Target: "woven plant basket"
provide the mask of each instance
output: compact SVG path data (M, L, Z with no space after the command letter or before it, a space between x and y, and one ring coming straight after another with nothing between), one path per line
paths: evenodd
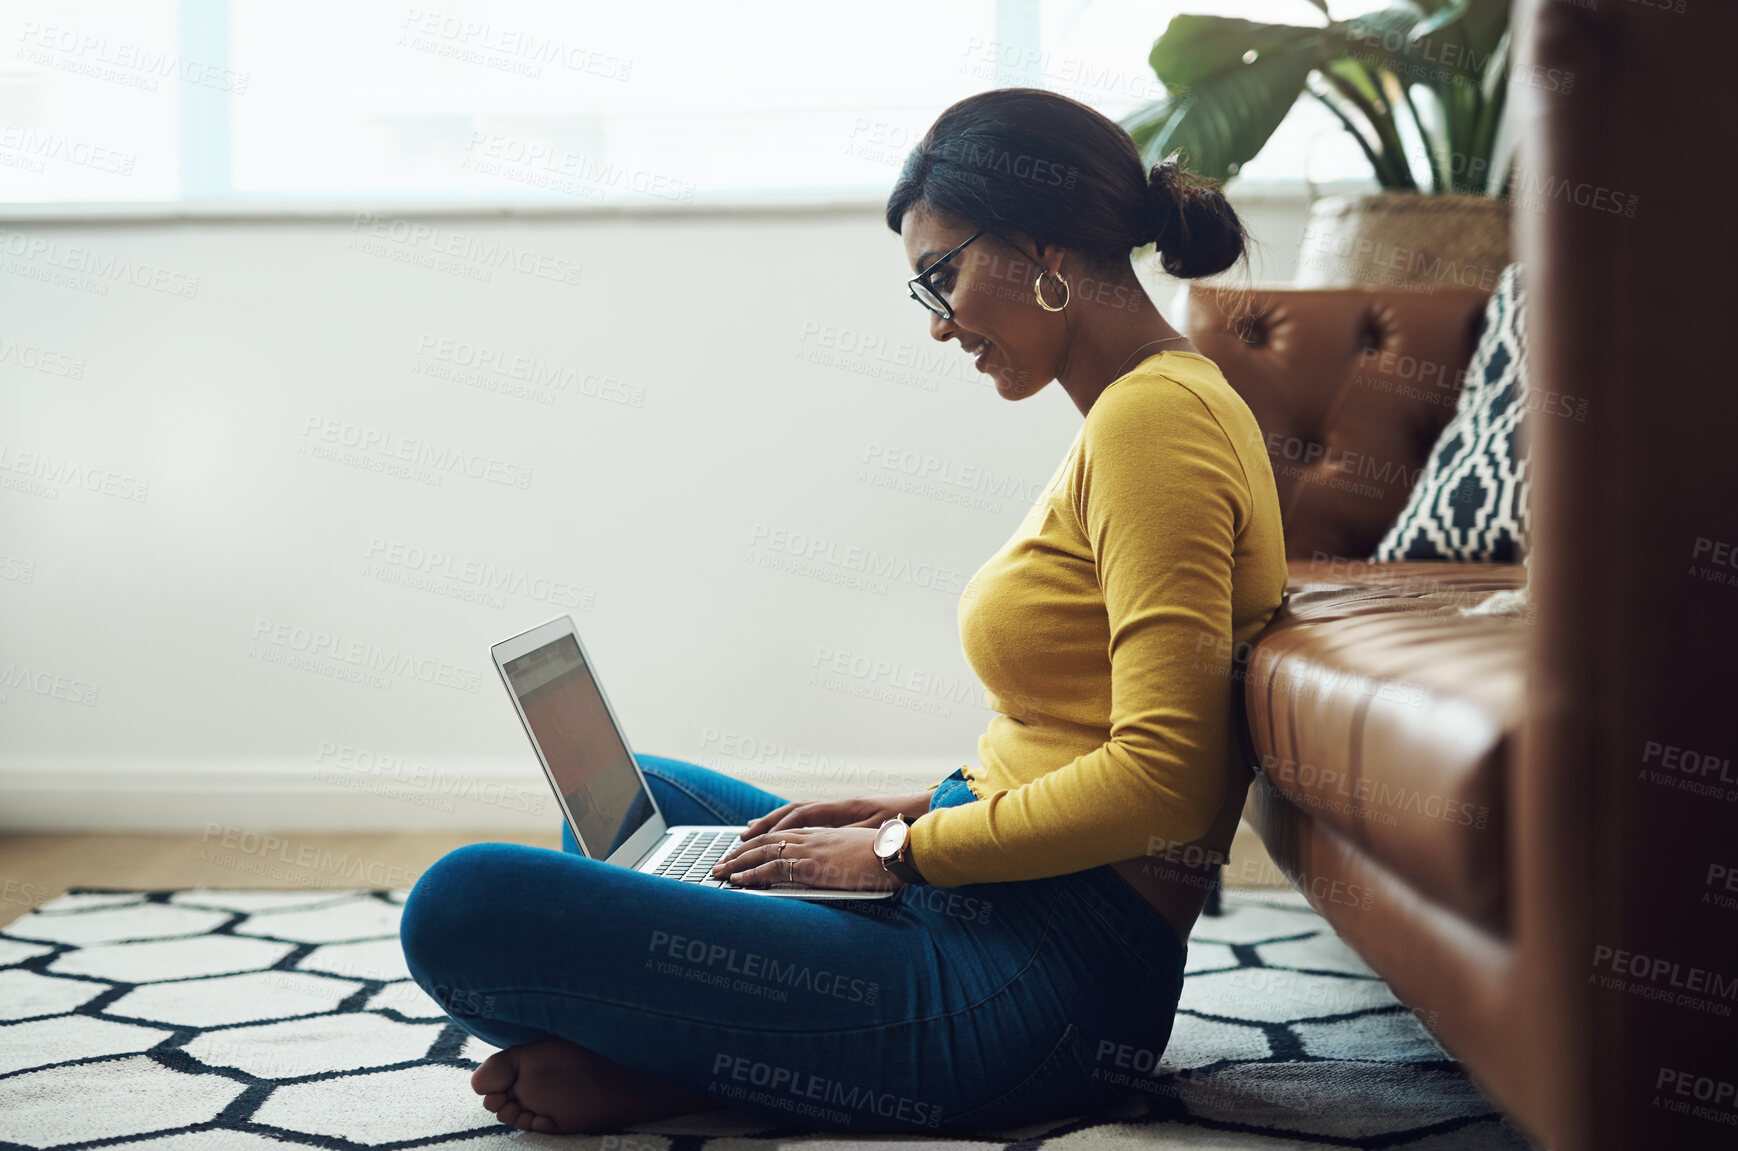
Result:
M1328 196L1314 202L1304 232L1294 286L1312 288L1354 288L1397 287L1427 290L1456 287L1495 289L1500 272L1511 260L1510 207L1507 202L1483 196L1390 191L1367 195Z

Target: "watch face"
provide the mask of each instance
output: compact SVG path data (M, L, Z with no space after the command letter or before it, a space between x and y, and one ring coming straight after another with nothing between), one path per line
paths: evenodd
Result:
M873 850L878 857L889 858L897 854L903 845L909 830L907 825L898 821L893 821L886 824L879 829L873 843Z

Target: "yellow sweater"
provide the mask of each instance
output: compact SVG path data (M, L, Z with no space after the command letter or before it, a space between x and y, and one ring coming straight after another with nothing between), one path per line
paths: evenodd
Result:
M941 887L1055 876L1196 842L1228 848L1249 780L1232 727L1233 653L1259 633L1283 600L1286 572L1279 506L1268 454L1255 418L1212 361L1194 353L1165 350L1111 383L1093 404L1071 449L1022 523L964 588L958 612L963 650L996 713L978 742L979 768L963 765L968 784L982 802L933 810L912 823L911 858L927 881Z

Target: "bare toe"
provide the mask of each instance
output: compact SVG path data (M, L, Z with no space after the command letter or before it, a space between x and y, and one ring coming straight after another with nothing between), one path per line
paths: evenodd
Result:
M525 1113L523 1109L516 1101L509 1099L496 1114L498 1121L510 1125L516 1125L515 1121L520 1115Z
M476 1093L486 1095L509 1091L518 1073L517 1048L508 1048L489 1055L471 1075L471 1085Z

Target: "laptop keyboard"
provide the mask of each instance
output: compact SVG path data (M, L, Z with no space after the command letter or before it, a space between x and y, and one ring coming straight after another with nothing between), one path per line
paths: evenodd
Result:
M653 874L675 878L682 881L716 887L726 886L728 881L713 877L710 873L712 866L734 847L743 842L734 829L688 831L674 848L656 867L651 869Z

